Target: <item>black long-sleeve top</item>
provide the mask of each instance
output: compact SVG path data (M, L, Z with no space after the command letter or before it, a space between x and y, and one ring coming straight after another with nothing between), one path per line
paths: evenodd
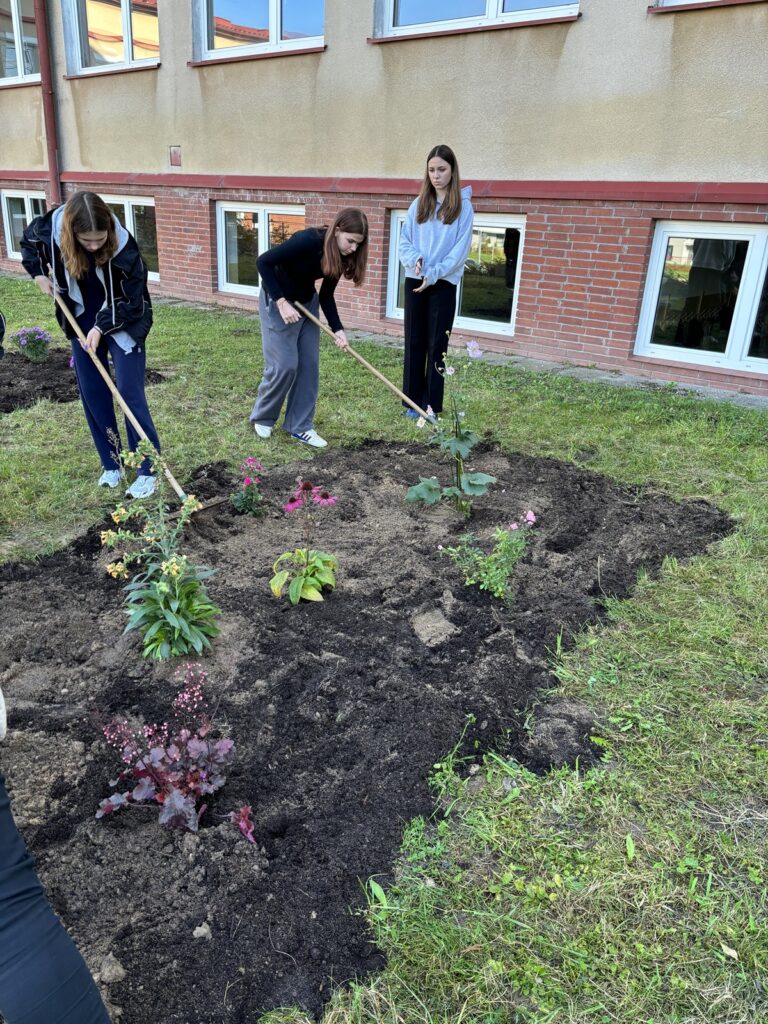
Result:
M319 294L320 304L332 331L336 332L343 329L334 298L338 278L323 277L321 262L326 229L318 228L309 228L295 233L291 238L261 254L256 261L261 280L261 285L273 301L283 298L307 304L315 293L315 282L322 277Z

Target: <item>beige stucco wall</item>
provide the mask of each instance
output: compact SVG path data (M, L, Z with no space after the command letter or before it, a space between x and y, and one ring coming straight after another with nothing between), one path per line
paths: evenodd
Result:
M768 181L768 63L765 59L768 3L657 15L647 15L645 0L582 0L579 22L370 45L373 0L326 0L326 52L191 68L192 34L188 4L159 0L161 64L160 69L64 81L63 41L58 3L52 16L63 170L168 173L168 146L182 145L182 174L419 177L427 149L437 141L449 142L459 155L463 177L489 179ZM4 143L0 166L32 169L45 165L40 136L39 93L31 105L28 90L0 92L0 117L10 110L14 124Z
M45 142L43 131L43 118L40 86L25 86L25 87L0 89L0 169L32 171L44 171L47 166Z

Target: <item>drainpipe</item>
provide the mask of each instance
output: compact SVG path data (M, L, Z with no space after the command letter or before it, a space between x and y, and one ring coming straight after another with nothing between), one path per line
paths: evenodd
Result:
M58 147L58 137L56 121L56 112L50 54L50 45L45 0L34 0L34 16L37 35L41 80L44 119L49 177L49 193L51 205L60 205L62 200L59 176Z

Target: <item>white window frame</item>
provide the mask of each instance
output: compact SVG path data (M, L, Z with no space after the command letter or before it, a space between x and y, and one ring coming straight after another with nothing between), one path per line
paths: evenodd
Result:
M16 59L17 67L24 68L23 26L20 5L20 0L9 0L14 38L14 46L16 53ZM22 83L40 82L41 78L40 72L27 73L23 72L18 76L0 78L0 87ZM38 42L38 53L39 51L39 40Z
M541 7L535 0L530 0L529 8L521 11L503 13L503 0L486 0L486 14L461 19L437 20L404 26L394 26L396 0L374 0L374 38L380 38L428 34L453 30L459 31L469 29L508 25L522 22L556 20L567 17L573 17L579 14L579 0L568 2L562 2L556 6Z
M281 40L282 23L281 10L281 0L269 0L269 41L258 44L228 47L217 49L209 47L208 36L208 7L211 0L192 0L193 24L193 53L195 61L210 60L220 60L261 54L287 52L325 47L324 33L316 36L307 36L292 40Z
M258 221L258 256L269 249L269 215L281 215L306 216L306 211L304 205L260 204L232 201L218 201L216 205L217 283L218 292L256 297L260 295L260 286L242 285L229 282L226 277L227 256L226 249L225 214L248 212L256 214Z
M124 226L135 239L136 236L133 206L150 206L155 209L155 201L153 197L131 195L127 196L114 194L108 194L100 193L102 199L107 203L118 203L124 206L126 214ZM148 271L148 279L156 282L160 280L160 272Z
M82 30L79 0L61 0L62 4L64 39L67 72L71 75L97 75L128 68L153 67L159 66L159 58L150 58L136 59L132 58L133 46L130 0L120 0L121 8L124 57L124 61L95 66L89 66L84 63L81 48Z
M725 222L689 221L662 221L657 223L649 261L634 353L645 358L688 363L704 367L723 368L768 374L768 360L761 358L749 358L748 353L768 264L768 226ZM727 346L723 353L709 352L652 343L651 338L669 240L673 237L723 238L748 242L749 246L736 300Z
M513 228L519 231L520 237L516 268L515 283L509 322L505 323L458 315L461 303L461 284L457 294L457 314L454 321L454 328L463 331L480 332L488 334L514 337L521 271L525 239L526 219L525 215L476 213L474 217L473 228ZM386 317L394 319L404 320L404 308L397 305L400 264L398 253L400 236L407 212L401 209L394 209L390 215L390 233L386 304Z
M2 214L7 258L22 261L22 252L11 249L12 237L10 218L7 202L7 198L24 198L27 222L27 226L38 214L32 211L32 200L39 200L46 201L46 195L44 191L3 190L0 196L2 203Z

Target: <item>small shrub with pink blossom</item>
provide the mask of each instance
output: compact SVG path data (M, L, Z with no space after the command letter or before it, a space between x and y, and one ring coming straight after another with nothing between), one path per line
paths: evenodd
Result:
M101 801L95 817L102 818L132 804L153 803L159 805L159 823L168 827L197 831L209 798L225 784L227 767L232 763L235 753L234 741L225 736L216 737L213 728L215 715L210 714L203 690L207 675L197 664L189 664L184 673L183 684L172 704L170 720L141 726L130 722L125 718L115 718L103 725L102 730L108 745L118 752L123 766L112 786L123 788ZM226 816L250 842L254 842L250 805L245 805L237 812L232 812Z
M30 361L38 363L43 362L49 358L49 349L52 338L51 334L39 325L27 328L22 328L10 335L10 340L16 344L21 354Z
M463 572L466 585L474 585L507 603L511 602L510 577L515 567L525 554L528 542L528 534L538 520L531 509L505 527L494 529L494 546L488 554L477 546L475 536L470 533L463 534L456 546L437 545L441 555L447 555Z
M263 466L254 457L247 457L240 467L241 483L237 491L231 495L231 502L238 514L249 515L256 517L260 517L264 515L263 497L260 492L258 486L261 482L261 478L258 474L263 471Z
M335 556L312 548L311 543L316 526L319 512L336 504L338 498L332 495L325 489L299 477L296 482L296 487L289 500L283 506L283 511L287 514L299 513L303 526L303 547L281 554L273 564L273 576L269 584L275 597L281 598L286 590L290 603L296 606L301 599L316 602L323 600L322 589L332 590L335 586L338 563Z

